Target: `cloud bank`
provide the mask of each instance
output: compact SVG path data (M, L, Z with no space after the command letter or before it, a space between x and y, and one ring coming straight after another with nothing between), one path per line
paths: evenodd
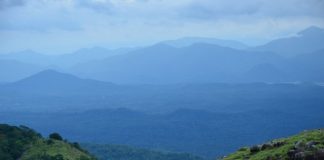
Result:
M261 43L274 38L291 35L306 27L314 25L320 27L324 27L324 0L275 0L271 1L265 0L247 0L243 1L227 0L111 0L0 0L0 44L0 52L5 52L24 49L32 49L50 53L59 53L71 51L78 48L96 46L113 47L145 45L162 40L190 36L215 37L227 39L235 39L247 42L252 44Z

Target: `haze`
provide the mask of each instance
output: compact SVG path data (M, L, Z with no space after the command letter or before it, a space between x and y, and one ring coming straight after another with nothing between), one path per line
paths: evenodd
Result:
M280 37L290 36L301 30L310 26L324 27L324 1L318 0L276 0L272 1L264 0L247 0L243 1L227 0L155 0L0 0L0 7L0 53L7 53L29 49L46 54L59 54L68 53L84 47L92 47L96 46L110 48L130 47L147 46L165 40L176 39L184 37L216 37L220 39L231 39L241 41L249 45L258 45Z
M247 160L277 160L281 159L294 160L324 160L324 128L324 98L324 0L146 0L0 0L0 160L181 160Z

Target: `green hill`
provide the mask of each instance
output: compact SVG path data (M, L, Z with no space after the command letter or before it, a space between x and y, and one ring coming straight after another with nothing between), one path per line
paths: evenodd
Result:
M277 139L267 143L250 147L245 147L240 149L236 152L228 156L223 158L223 160L247 160L245 159L254 160L324 160L324 129L317 129L319 130L305 131L297 135L292 136L287 138Z
M11 126L4 124L0 124L0 160L54 160L93 160L95 159L84 150L76 143L70 143L64 140L57 134L51 134L50 138L44 138L39 134L27 127L23 126Z
M203 158L186 153L174 153L158 151L154 150L144 149L133 147L121 145L111 145L91 144L83 144L82 147L86 148L88 151L97 156L99 160L203 160Z
M63 139L58 133L54 133L49 136L49 138L43 138L40 134L25 126L12 126L5 124L0 124L0 160L94 160L96 159L85 150L80 147L78 143L70 143ZM156 151L120 145L108 145L86 144L82 146L89 150L101 160L202 160L202 158L186 153L175 153Z

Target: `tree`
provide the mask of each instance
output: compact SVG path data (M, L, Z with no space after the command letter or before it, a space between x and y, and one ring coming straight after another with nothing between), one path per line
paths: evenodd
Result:
M56 133L53 133L49 135L49 138L52 139L62 141L63 139L60 134Z

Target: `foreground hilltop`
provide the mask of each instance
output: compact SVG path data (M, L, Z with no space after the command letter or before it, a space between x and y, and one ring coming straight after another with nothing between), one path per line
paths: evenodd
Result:
M87 150L82 149L78 143L70 143L65 140L57 133L50 134L49 138L44 138L39 134L33 130L25 126L20 126L18 127L5 124L0 124L0 160L98 160L86 151ZM83 146L96 156L100 160L203 160L203 158L186 153L175 153L144 149L120 145L84 144Z
M95 160L95 158L88 154L88 152L80 148L79 143L70 143L62 139L60 135L56 133L50 135L50 138L44 138L39 134L27 127L23 126L15 127L17 126L11 126L4 124L0 124L0 160L54 160Z
M240 149L236 152L224 158L224 160L243 160L247 159L252 160L294 160L324 160L324 129L317 129L319 130L305 131L296 135L287 138L277 139L267 143L250 147L244 147Z

